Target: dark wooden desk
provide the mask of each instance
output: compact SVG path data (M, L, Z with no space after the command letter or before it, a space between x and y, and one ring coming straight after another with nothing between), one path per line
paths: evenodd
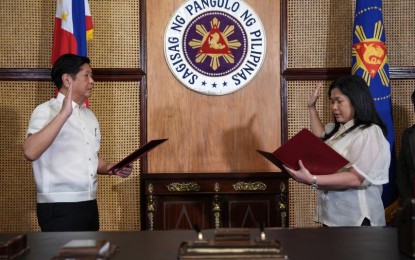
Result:
M397 242L397 230L393 228L384 228L363 227L359 228L322 228L300 229L266 229L267 238L272 238L280 240L290 260L316 259L321 260L350 260L381 260L410 259L399 252ZM28 233L28 243L31 251L20 259L47 260L56 254L58 247L72 239L92 239L105 238L120 246L120 251L111 259L120 259L124 260L135 259L146 260L177 259L178 246L183 241L196 239L196 232L189 230L180 231L149 231L127 232L72 232ZM203 230L205 239L213 238L213 230ZM256 230L252 230L251 237L256 238L260 233ZM11 234L0 234L0 239L9 236Z
M265 227L288 227L289 219L288 174L279 172L247 172L243 173L155 173L140 175L144 193L141 197L142 210L141 227L147 230L163 230L192 229L192 224L197 224L202 229L227 228L256 228L258 222L263 222Z

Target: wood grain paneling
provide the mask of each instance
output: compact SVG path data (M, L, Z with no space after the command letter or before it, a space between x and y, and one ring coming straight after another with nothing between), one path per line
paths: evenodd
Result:
M276 167L260 156L254 149L272 150L280 145L281 135L279 49L279 15L280 1L272 0L256 1L252 0L246 1L255 11L261 19L266 33L267 44L265 61L256 77L244 88L236 92L222 96L209 96L197 93L188 89L179 82L170 71L164 57L163 46L165 28L171 16L184 1L174 0L159 0L156 5L147 4L147 95L148 139L159 138L169 138L169 141L148 154L148 172L218 172L275 171Z

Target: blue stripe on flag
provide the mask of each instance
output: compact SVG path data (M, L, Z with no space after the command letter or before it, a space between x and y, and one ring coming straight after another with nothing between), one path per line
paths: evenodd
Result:
M74 35L77 41L78 52L77 54L81 56L87 56L87 49L86 28L85 9L85 5L84 0L72 0L72 9L74 28Z

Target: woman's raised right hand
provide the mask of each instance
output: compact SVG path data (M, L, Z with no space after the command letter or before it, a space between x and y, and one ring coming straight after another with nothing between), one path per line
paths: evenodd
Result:
M322 86L323 88L323 84L322 82L318 82L316 86L316 87L313 92L309 97L307 105L309 107L315 107L317 100L319 96L319 91Z

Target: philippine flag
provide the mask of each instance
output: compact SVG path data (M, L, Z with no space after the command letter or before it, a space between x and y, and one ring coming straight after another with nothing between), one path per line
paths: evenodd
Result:
M70 53L83 56L87 56L87 41L93 38L93 25L88 0L57 0L57 4L55 20L53 44L51 63L53 65L57 58L64 54Z

